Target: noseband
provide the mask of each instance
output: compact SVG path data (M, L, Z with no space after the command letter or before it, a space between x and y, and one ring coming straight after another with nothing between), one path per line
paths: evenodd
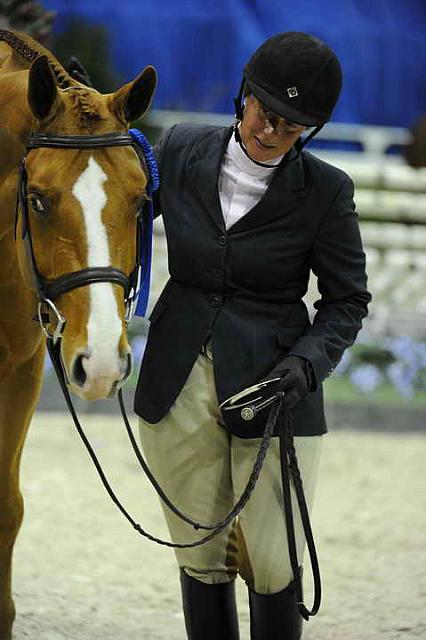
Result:
M142 265L141 247L142 219L142 204L137 217L136 242L136 259L134 268L129 275L113 267L90 267L73 272L66 273L53 280L46 280L38 269L33 248L28 207L27 174L24 157L21 165L18 188L15 222L15 235L17 227L20 207L23 215L22 234L38 298L37 318L44 333L55 345L62 336L67 322L55 305L56 299L71 290L96 283L105 282L120 285L124 289L125 316L126 322L131 319L137 297ZM150 175L143 151L130 134L119 132L112 132L99 135L85 135L65 136L36 133L30 137L27 143L27 153L36 148L92 149L121 146L131 146L137 154L148 182ZM53 334L49 329L51 312L55 317L56 324Z

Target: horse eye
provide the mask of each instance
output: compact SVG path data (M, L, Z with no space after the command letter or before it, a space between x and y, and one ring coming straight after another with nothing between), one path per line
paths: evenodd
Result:
M44 213L47 209L46 205L41 196L35 194L35 195L30 196L30 203L33 210L37 213Z

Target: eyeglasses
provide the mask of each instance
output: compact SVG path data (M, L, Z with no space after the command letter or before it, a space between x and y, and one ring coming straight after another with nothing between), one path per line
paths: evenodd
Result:
M300 134L308 128L306 126L291 122L269 110L258 100L254 96L250 96L253 107L259 119L263 123L263 128L270 127L272 128L273 132L280 136Z

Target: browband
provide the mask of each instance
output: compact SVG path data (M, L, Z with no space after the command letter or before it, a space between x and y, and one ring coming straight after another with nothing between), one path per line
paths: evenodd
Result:
M32 134L27 143L27 148L32 149L41 147L76 148L84 148L89 149L110 146L125 146L127 145L134 146L134 140L131 135L123 132L111 132L106 134L94 135L68 135L64 136L39 133Z

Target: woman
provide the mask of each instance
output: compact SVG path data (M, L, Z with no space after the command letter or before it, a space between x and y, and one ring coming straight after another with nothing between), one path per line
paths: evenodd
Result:
M348 175L301 150L330 118L341 88L341 68L335 55L323 42L305 33L287 32L271 37L255 51L245 68L237 104L237 124L232 127L181 125L170 128L157 150L162 189L156 207L163 216L168 244L170 278L154 309L135 400L142 444L152 469L170 498L185 512L206 523L222 519L241 494L251 470L268 413L260 410L254 417L220 409L220 404L241 390L265 379L279 379L285 393L283 409L292 413L295 445L308 505L312 505L322 435L326 431L321 387L359 331L370 297L366 289L365 262L353 200L353 185ZM177 549L187 634L191 640L234 639L239 638L233 582L239 572L249 587L251 639L299 639L302 631L287 543L280 466L279 437L274 438L252 497L239 518L208 544L192 549ZM303 299L311 270L317 275L321 298L316 304L317 313L311 326ZM202 537L165 508L167 522L173 541L181 542ZM298 555L301 559L305 542L299 514L294 513Z

